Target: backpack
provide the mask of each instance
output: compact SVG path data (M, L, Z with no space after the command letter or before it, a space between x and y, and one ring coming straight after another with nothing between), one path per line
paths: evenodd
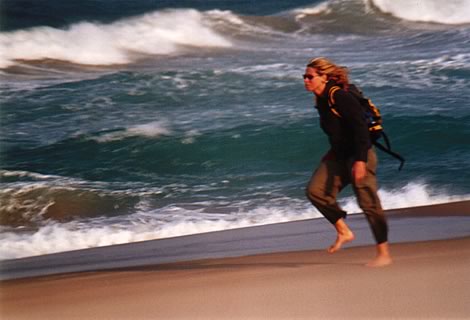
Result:
M374 105L370 99L366 98L360 90L354 85L350 84L347 91L359 102L363 109L370 135L370 138L374 146L388 154L394 157L400 161L399 172L403 167L405 160L401 155L391 150L391 145L388 137L385 133L382 125L383 121L379 109ZM329 89L328 96L328 103L333 114L341 118L341 116L335 108L334 93L342 88L338 86L333 86ZM378 142L379 138L383 138L385 142L385 146Z

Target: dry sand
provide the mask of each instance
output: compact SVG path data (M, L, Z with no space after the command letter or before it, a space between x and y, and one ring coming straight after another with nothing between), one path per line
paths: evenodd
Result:
M332 255L320 250L268 254L237 258L215 259L141 267L2 281L2 319L218 319L470 319L470 237L458 239L391 244L395 264L384 268L368 268L363 266L374 254L374 246L347 248Z

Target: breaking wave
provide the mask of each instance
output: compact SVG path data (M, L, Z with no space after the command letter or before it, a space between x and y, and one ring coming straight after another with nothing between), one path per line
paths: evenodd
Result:
M470 2L466 0L450 0L444 2L440 0L429 0L425 1L413 0L372 0L372 4L383 12L390 14L398 18L406 20L415 21L436 23L445 24L466 24L470 23Z
M133 55L166 55L180 52L186 47L228 47L232 45L230 41L219 34L209 25L207 14L191 9L183 10L168 10L155 12L132 18L125 19L109 24L86 22L74 24L64 29L60 29L49 27L39 27L9 32L0 33L0 46L4 48L0 56L0 68L5 68L15 64L15 60L39 60L50 59L88 65L101 65L124 64L134 61Z
M328 15L332 16L341 12L349 12L348 15L355 15L361 12L367 15L374 14L374 7L384 13L389 14L396 18L404 20L454 25L457 24L466 24L470 23L470 2L465 0L452 0L448 1L434 0L421 1L417 0L364 0L360 1L342 0L331 0L322 2L311 7L299 8L291 11L296 14L296 18L300 19L310 15Z
M124 130L120 130L106 133L100 135L92 138L94 140L98 142L107 142L119 140L131 137L138 137L157 138L163 136L170 135L171 132L168 128L168 124L160 121L155 121L149 123L138 125L132 126Z
M321 214L304 199L285 198L272 200L268 205L254 205L241 201L206 201L189 204L171 204L158 208L151 208L143 195L156 192L149 191L141 193L125 192L108 192L68 188L49 188L36 184L32 186L3 191L3 194L8 193L10 198L7 203L2 200L2 214L20 214L19 210L14 212L6 208L16 201L18 205L23 204L23 209L28 211L30 219L43 220L39 227L18 229L3 225L0 235L0 260L10 259L80 249L179 236L251 226L315 218L320 218ZM468 196L450 196L444 193L438 193L424 183L410 183L402 188L394 190L380 190L379 193L385 209L391 209L436 204L470 199ZM134 210L132 214L117 215L102 217L97 211L91 216L89 209L96 208L103 211L116 209L120 201L127 211ZM359 212L355 199L349 196L341 201L342 207L350 213ZM55 202L60 205L53 210L54 216L46 212L52 209ZM74 219L69 215L81 213ZM37 212L30 210L37 204ZM42 191L42 197L37 197L38 191ZM61 219L68 214L68 219ZM50 216L46 221L45 215Z

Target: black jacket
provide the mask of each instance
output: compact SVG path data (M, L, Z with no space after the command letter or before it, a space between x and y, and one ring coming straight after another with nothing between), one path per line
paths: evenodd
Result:
M354 161L367 161L367 153L371 145L370 137L368 128L362 107L355 97L350 93L345 90L341 89L334 92L335 109L337 110L341 117L336 116L332 111L328 103L328 93L331 87L337 84L330 80L327 84L322 96L316 98L318 113L319 111L321 128L328 135L331 149L339 159L345 159L353 157Z

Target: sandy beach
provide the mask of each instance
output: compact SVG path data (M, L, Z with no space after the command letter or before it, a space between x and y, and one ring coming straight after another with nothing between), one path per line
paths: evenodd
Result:
M395 241L391 246L394 263L386 268L368 268L363 265L374 256L374 244L365 238L366 245L351 245L332 255L321 249L298 250L294 248L280 252L249 254L232 257L213 258L167 263L138 265L32 277L20 277L1 282L2 319L468 319L470 315L470 277L468 273L470 265L470 234L468 221L468 202L458 204L403 210L390 215L392 233L399 237L409 221L422 221L414 228L430 232L436 224L435 218L441 218L439 228L448 233L446 239L437 240L417 238L412 241ZM222 235L229 234L234 242L245 232L276 228L266 226L255 229L228 231L207 235L207 241L215 240ZM453 237L452 222L456 219L466 236ZM358 219L356 227L358 233L370 233L363 222ZM291 225L283 225L284 229L297 228L310 222L302 221ZM101 249L110 251L113 247Z

